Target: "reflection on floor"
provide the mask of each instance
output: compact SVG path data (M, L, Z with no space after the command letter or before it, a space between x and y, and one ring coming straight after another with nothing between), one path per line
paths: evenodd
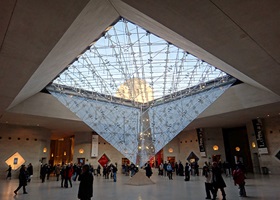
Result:
M128 181L129 177L118 173L118 179L115 184L112 179L105 179L99 176L95 176L94 185L94 200L145 200L170 200L185 199L192 200L205 199L204 177L200 176L191 176L191 180L189 182L185 182L183 177L177 176L173 176L173 180L170 180L166 177L158 177L156 172L154 169L154 173L151 179L157 184L142 186L133 186L124 184ZM60 182L56 181L55 177L51 177L45 183L41 183L39 178L35 178L28 184L27 189L28 194L23 194L22 188L18 193L19 194L15 196L13 192L18 186L18 179L6 180L4 178L0 181L0 200L11 200L15 199L22 200L71 200L77 199L77 196L79 181L74 182L72 188L60 188ZM280 194L279 185L280 175L248 175L246 182L246 189L248 197L244 198L239 197L238 192L238 187L234 185L233 181L231 177L224 177L227 185L225 189L227 196L227 200L249 199L264 200L268 199L273 200L280 199ZM218 199L222 199L220 192L218 192Z

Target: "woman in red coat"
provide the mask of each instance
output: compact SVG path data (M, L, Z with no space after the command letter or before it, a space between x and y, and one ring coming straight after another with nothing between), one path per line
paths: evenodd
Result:
M245 176L244 172L241 168L240 165L237 165L236 169L233 172L233 177L235 185L237 184L239 187L239 195L242 197L246 197L245 184Z

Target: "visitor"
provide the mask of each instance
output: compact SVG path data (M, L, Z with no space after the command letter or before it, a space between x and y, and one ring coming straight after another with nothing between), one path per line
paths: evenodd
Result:
M217 195L217 192L219 188L222 194L223 198L222 200L226 200L226 196L224 188L226 187L226 185L223 179L222 175L222 171L218 166L217 162L213 162L212 167L212 176L213 192L213 199L216 199Z
M101 166L99 164L97 167L97 176L100 175L101 177Z
M176 176L180 175L179 174L179 166L177 162L175 162L174 168Z
M19 184L18 188L14 191L15 195L17 195L17 191L22 187L23 187L23 194L29 194L26 191L27 182L27 178L28 174L27 173L26 166L24 165L22 165L20 170L19 177Z
M66 165L63 165L61 168L60 174L61 176L61 187L63 188L65 184L66 170Z
M112 164L111 165L111 171L113 175L114 182L118 181L117 180L117 172L118 170L116 166Z
M183 176L184 174L184 167L182 163L180 162L182 161L179 161L178 170L178 174L179 176Z
M45 164L41 166L40 175L40 177L43 184L45 181L46 176L48 168L47 164Z
M166 167L167 173L169 180L173 180L172 175L173 169L171 164L170 161L169 161L167 165L167 169Z
M158 175L163 176L163 173L164 167L163 163L160 163L158 170L158 172L159 170Z
M31 163L30 162L27 168L28 176L28 182L30 182L32 177L33 177L33 167Z
M191 166L190 166L188 162L186 162L185 167L185 181L189 181L190 179Z
M90 200L93 195L93 176L91 172L90 171L89 165L83 165L82 170L82 172L78 179L80 182L78 192L78 199L83 200Z
M163 168L164 176L168 175L167 174L167 165L168 165L166 161L165 161L163 165Z
M145 164L144 168L146 172L146 175L149 179L151 177L153 172L152 173L152 169L150 165L149 161Z
M136 171L136 167L134 163L131 163L130 167L131 177L133 177L135 175Z
M235 170L233 172L233 176L234 184L239 186L239 193L240 197L246 197L247 195L246 196L245 183L245 174L243 170L242 171L242 166L239 164L237 164L237 166Z
M212 177L212 173L209 168L209 167L205 165L204 168L205 184L206 195L206 199L211 199L211 195L210 192L211 192L213 196L214 191L213 193Z
M12 168L10 164L8 168L6 171L8 172L6 177L6 181L7 179L11 180L11 176L13 176L11 174Z
M61 172L61 168L60 164L58 164L55 166L55 170L56 180L59 181L59 177Z
M64 179L65 177L64 183L64 187L67 188L68 188L68 181L70 185L70 187L72 187L72 183L71 179L73 174L73 168L72 164L68 164L65 169L65 175Z
M209 169L210 165L206 162L205 162L202 169L202 175L205 176L206 170L207 169Z

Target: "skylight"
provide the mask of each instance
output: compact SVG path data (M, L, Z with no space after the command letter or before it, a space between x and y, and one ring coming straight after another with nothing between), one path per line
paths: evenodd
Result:
M207 63L136 25L122 18L116 24L105 31L103 36L91 45L69 65L67 69L60 74L47 88L51 93L56 98L73 112L96 132L123 154L127 158L132 162L141 166L158 152L187 126L234 83L235 79Z
M225 73L179 48L136 25L124 19L121 19L97 41L87 48L87 50L78 57L53 83L94 93L97 98L103 98L114 97L130 101L134 105L138 103L147 103L165 97L169 98L181 91L182 93L185 89L204 85L214 79L226 77Z

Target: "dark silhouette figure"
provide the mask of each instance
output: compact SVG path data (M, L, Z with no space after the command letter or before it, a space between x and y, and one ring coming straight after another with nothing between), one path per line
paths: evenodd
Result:
M152 169L150 165L149 161L145 164L144 168L146 172L146 175L149 179L152 175Z
M48 168L47 164L45 164L41 166L40 175L40 177L42 181L42 183L45 182L46 175L48 170Z
M90 200L93 195L93 176L91 172L90 171L89 165L84 165L82 168L82 173L79 177L78 179L80 182L78 193L78 199L83 200Z
M30 182L33 175L33 167L31 163L30 163L27 168L28 176L28 182Z
M191 167L186 161L185 168L185 179L183 180L188 181L190 180L190 175Z
M15 195L17 195L17 191L22 187L23 187L23 194L27 194L26 189L28 174L26 170L26 166L24 165L22 165L20 170L19 177L19 184L18 188L14 191Z
M216 199L218 189L220 189L221 192L223 197L223 200L226 200L226 195L224 189L226 186L226 185L222 177L222 172L220 168L219 168L217 163L215 162L213 162L212 167L212 177L213 175L212 179L213 189L214 187L213 192L213 199Z
M11 179L11 174L12 168L10 164L7 170L6 170L8 173L6 179L12 180Z

